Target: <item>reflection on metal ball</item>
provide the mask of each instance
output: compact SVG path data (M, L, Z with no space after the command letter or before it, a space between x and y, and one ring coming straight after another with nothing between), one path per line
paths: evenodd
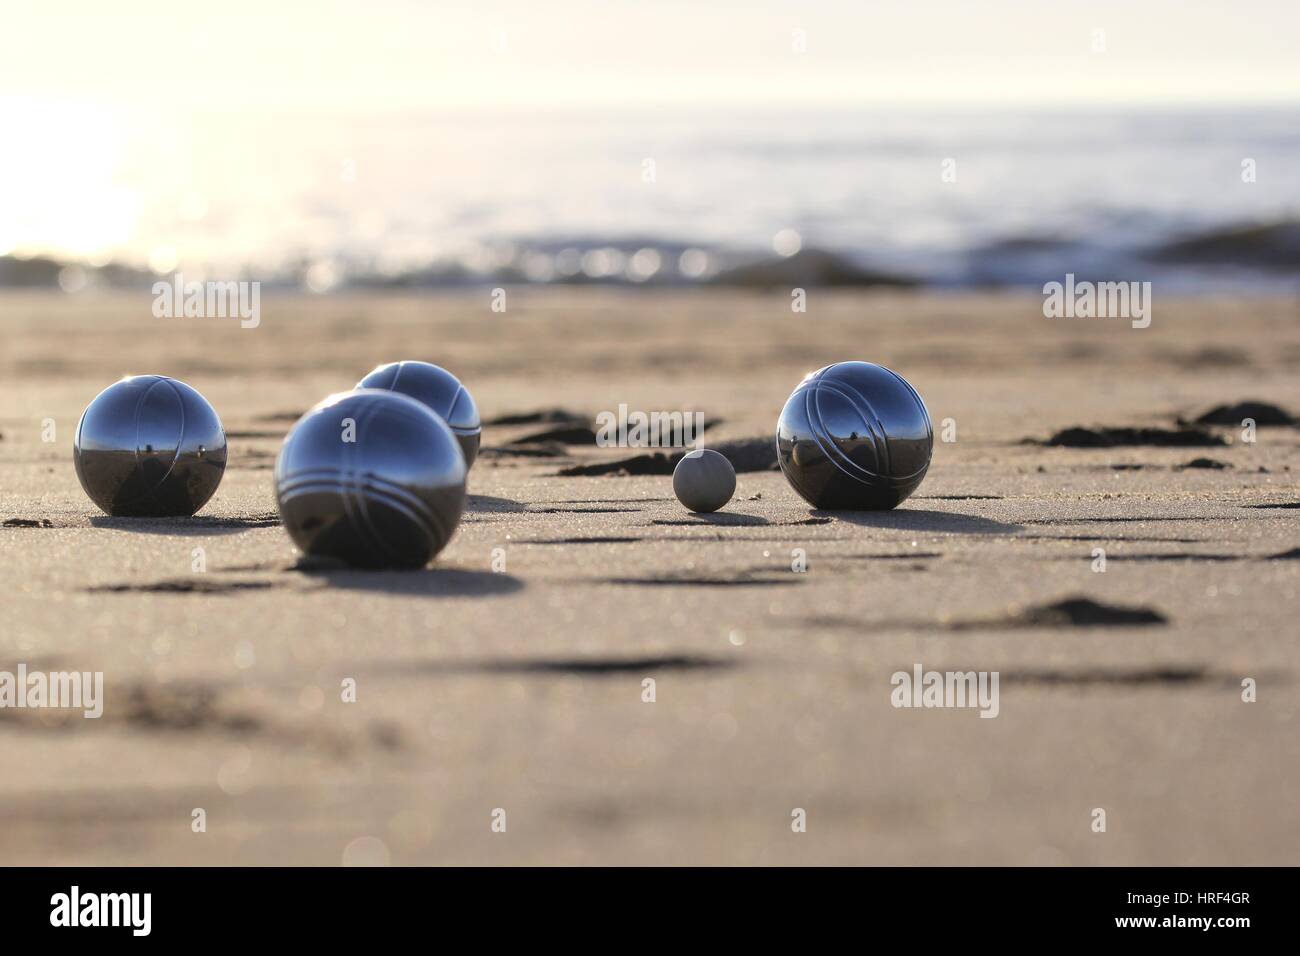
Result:
M436 365L419 361L401 361L378 366L357 384L357 388L383 389L405 394L425 404L449 426L459 442L467 468L473 465L480 445L481 425L478 409L470 393L452 373Z
M74 442L74 460L78 478L87 495L105 512L114 516L193 516L211 497L222 479L228 454L224 429L214 409L199 392L179 380L157 375L128 376L105 389L88 405L79 422Z
M787 400L776 427L779 466L792 487L815 508L832 510L878 510L894 508L919 486L929 467L934 439L928 413L919 395L900 375L882 366L863 362L846 362L830 365L808 375Z
M465 504L466 464L455 437L443 420L413 398L391 391L362 389L331 395L306 413L291 429L278 456L275 472L277 501L283 524L298 547L309 556L338 559L358 567L423 567L446 546L457 527Z
M675 495L688 510L698 513L707 513L716 511L730 501L736 489L736 474L731 462L723 455L711 449L698 449L687 453L680 459L673 472L673 487Z

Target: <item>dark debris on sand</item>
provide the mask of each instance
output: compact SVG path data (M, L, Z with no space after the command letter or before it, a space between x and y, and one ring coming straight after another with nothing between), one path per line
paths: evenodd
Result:
M572 466L558 472L558 476L611 476L670 475L686 452L680 451L670 454L660 452L641 454L614 461ZM777 468L775 440L769 437L725 441L708 446L728 459L737 473L773 470Z
M589 418L581 413L559 408L554 408L530 412L502 415L483 424L500 427L545 424L589 424Z
M1030 627L1163 625L1167 623L1167 617L1151 608L1105 605L1083 597L1064 599L1053 603L1029 607L1012 616L1010 622Z
M796 574L774 574L759 570L741 571L708 576L700 576L688 573L665 574L646 577L614 577L606 579L603 583L628 586L745 587L798 585L804 583L804 578Z
M1244 419L1252 419L1257 426L1289 426L1297 423L1295 417L1285 410L1273 404L1257 401L1246 401L1233 404L1218 405L1193 420L1192 425L1220 425L1240 427Z
M255 416L253 420L258 422L267 423L294 423L304 415L305 411L282 410Z
M1114 686L1181 685L1209 683L1236 684L1236 676L1216 674L1201 666L1185 667L1117 668L1090 668L1071 671L1063 670L1002 671L1002 679L1006 682L1080 686Z
M628 673L641 674L647 671L722 669L736 666L737 662L731 659L689 655L669 655L634 657L587 657L532 659L500 659L453 663L437 669L454 672L473 671L502 674L542 674L574 675L588 677L619 676Z
M1139 626L1162 625L1168 623L1167 618L1156 610L1145 607L1127 607L1102 604L1085 597L1072 597L1053 602L1032 606L1003 615L952 622L947 628L956 631L1011 628L1058 628L1112 626Z
M533 444L501 446L485 446L478 451L481 458L514 457L555 458L568 458L569 454L567 447L563 444L556 442L542 442Z
M597 437L595 432L585 425L570 425L531 434L515 439L508 443L512 446L551 443L557 443L563 445L595 445Z
M1175 466L1175 470L1198 469L1221 470L1234 468L1230 463L1203 457L1198 457L1183 464Z
M1127 446L1205 447L1223 446L1227 444L1223 438L1199 428L1098 428L1070 427L1057 432L1042 444L1053 447L1094 448L1109 448Z
M573 466L559 470L557 474L564 477L585 476L629 476L652 475L671 475L676 461L661 452L650 454L642 454L615 461Z
M768 436L754 438L742 439L720 442L710 447L728 459L738 473L766 471L778 469L775 438Z
M197 577L190 579L172 579L140 584L119 584L92 586L86 589L91 593L137 593L227 595L250 590L265 590L276 586L272 581L230 581Z

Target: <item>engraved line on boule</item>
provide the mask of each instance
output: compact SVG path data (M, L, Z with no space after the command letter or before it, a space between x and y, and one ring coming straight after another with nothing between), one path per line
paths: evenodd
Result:
M449 406L446 422L454 434L472 437L476 434L481 434L481 426L469 426L452 424L451 419L457 412L457 408L462 397L468 394L467 389L461 383Z
M141 421L141 411L150 393L158 386L166 382L171 389L172 393L179 401L181 408L181 429L172 460L163 476L152 486L141 492L139 496L120 503L124 506L134 505L147 499L151 501L155 498L156 492L162 487L174 469L179 458L183 442L184 426L184 401L169 379L163 376L150 376L154 379L142 392L133 411L133 420L135 425L134 472L142 475L140 456L141 437L140 433Z
M344 499L344 509L350 523L358 532L363 539L368 539L370 546L375 553L386 554L390 560L400 562L402 558L378 531L370 517L368 506L370 499L364 492L362 486L355 482L355 475L349 475L349 483Z
M372 517L372 505L383 504L404 515L426 539L426 549L433 553L439 552L448 539L435 536L442 530L433 519L433 514L422 499L401 485L384 478L365 468L358 468L350 471L347 478L351 503L355 509L349 511L349 516L360 521L364 533L378 546L377 550L387 554L396 561L404 563L408 556L398 552L376 525ZM366 424L386 410L384 406L363 407L361 414ZM412 407L392 409L396 418L411 418ZM397 366L397 376L406 367L404 362ZM348 450L353 455L360 454L358 446ZM362 430L363 420L357 422L358 432ZM391 394L400 395L404 394L393 390Z
M824 380L821 387L849 401L850 406L859 415L875 449L875 461L880 473L874 473L853 461L827 434L827 438L836 452L841 456L843 461L868 475L875 481L889 481L893 480L888 437L886 430L870 401L859 391L847 383L836 381L828 384ZM819 421L825 422L821 419L819 404ZM852 402L855 397L859 403Z
M851 392L860 399L875 419L885 443L887 465L892 466L892 457L889 453L888 442L889 436L882 423L869 402L856 388L845 383L835 382L837 387ZM899 374L884 366L875 366L887 372L904 385L908 391L917 401L927 426L927 438L933 442L932 428L928 413L916 390ZM894 486L901 486L927 471L930 463L928 459L922 467L907 475L901 476L894 476L891 471L875 477ZM876 442L876 437L873 431L872 439Z
M342 433L337 437L342 446L340 456L340 466L336 467L335 480L338 486L336 492L347 525L368 547L372 547L367 530L358 523L351 483L351 476L357 463L355 456L356 442L367 433L363 429L364 413L367 409L364 405L358 410L349 409L344 413L345 400L333 402L334 414L344 414L339 423L339 427L347 427L342 424L351 417L353 441L347 441ZM378 553L385 553L386 549L381 545L378 549Z
M432 550L441 551L440 541L444 546L448 539L438 518L423 500L400 487L387 482L381 484L356 481L352 487L358 495L369 526L382 537L370 518L370 504L381 503L403 514L415 524L432 545L437 545Z
M373 500L364 486L350 480L344 486L340 497L348 523L375 553L386 554L391 559L400 560L400 556L375 526L370 514L369 506ZM408 517L422 532L426 530L419 523L418 518L395 500L390 506ZM389 502L375 491L375 496Z
M851 398L843 392L832 387L822 379L818 379L815 388L811 385L807 390L805 401L805 410L813 439L828 461L853 481L874 484L886 479L882 476L874 473L852 461L834 442L827 431L815 393L823 388L836 393L842 398ZM879 448L876 435L868 422L864 418L863 422L876 450L876 458L879 463ZM860 409L853 409L861 416Z
M873 443L877 450L876 459L878 466L883 464L881 476L888 481L899 481L893 476L892 461L892 450L889 443L890 439L883 422L870 401L860 390L850 384L836 382L837 386L857 397L861 403L861 409L865 409L864 422L871 434Z
M411 518L425 535L436 542L435 534L446 532L437 517L419 497L401 486L368 472L333 468L320 468L296 472L283 476L280 482L280 499L282 503L288 503L304 495L314 493L331 493L339 496L350 520L355 517L352 496L356 495L359 501L364 502L364 492L371 494ZM394 553L385 546L380 549ZM371 527L367 515L366 527Z
M382 386L387 390L402 394L407 394L398 390L398 384L407 365L406 361L400 361L395 364L393 376L392 380L386 386ZM363 377L362 381L366 380Z
M166 383L179 404L180 412L180 425L172 460L165 474L156 487L160 488L167 480L176 466L181 456L184 445L186 425L187 425L185 397L176 386L174 381L166 377L161 377L154 385ZM152 391L154 387L152 384L145 394ZM137 433L137 456L139 442Z
M884 366L880 366L898 379L899 382L905 386L915 399L921 412L927 428L927 437L933 445L933 432L931 419L924 401L917 390L902 376L895 371ZM929 463L927 460L926 468L928 469Z

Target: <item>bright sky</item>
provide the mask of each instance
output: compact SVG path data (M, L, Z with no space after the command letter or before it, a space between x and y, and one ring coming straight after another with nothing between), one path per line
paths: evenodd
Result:
M818 3L765 0L472 0L445 3L410 0L231 0L203 5L154 0L6 0L0 42L0 92L9 95L99 100L119 104L252 109L281 106L313 111L658 104L763 106L937 104L1252 102L1300 99L1300 3L1290 0L830 0ZM801 30L806 52L796 51Z

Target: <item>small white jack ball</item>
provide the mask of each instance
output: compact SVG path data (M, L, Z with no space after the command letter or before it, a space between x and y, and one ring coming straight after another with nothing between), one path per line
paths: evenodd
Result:
M700 513L714 512L729 502L734 494L736 486L736 476L733 466L727 458L718 452L710 449L698 449L685 454L673 471L673 489L678 499L690 511Z

